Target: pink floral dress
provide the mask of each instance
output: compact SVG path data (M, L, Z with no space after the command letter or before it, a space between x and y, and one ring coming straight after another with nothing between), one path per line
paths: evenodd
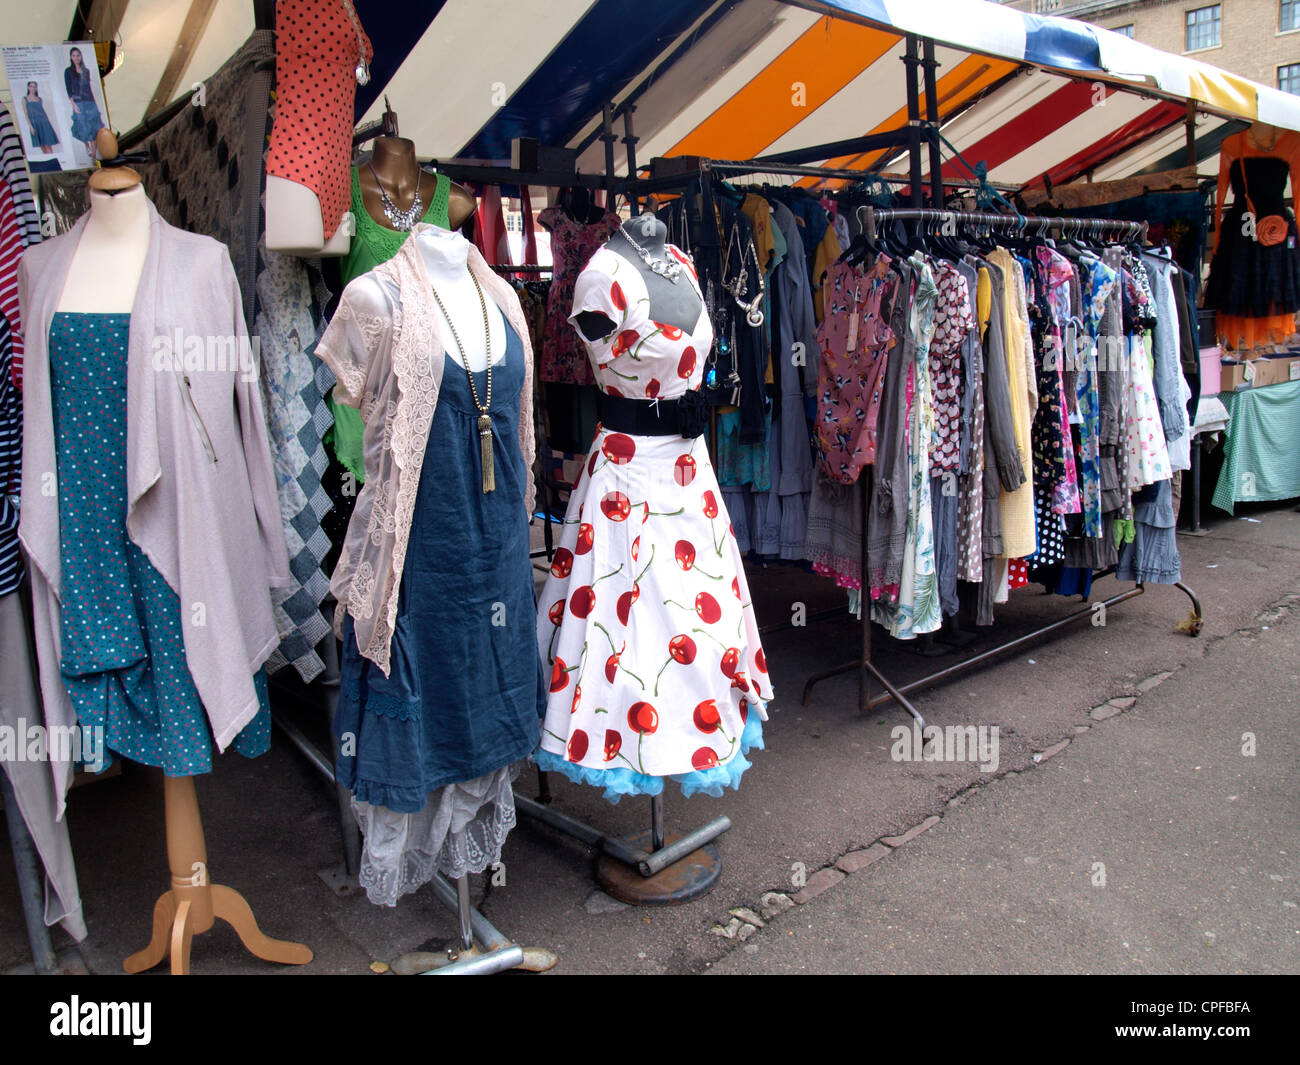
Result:
M675 778L686 795L701 791L720 796L723 786L737 786L751 748L762 746L761 724L773 693L741 558L703 437L631 435L598 427L584 469L570 497L563 533L538 604L537 638L551 681L540 747L533 757L540 767L604 789L606 798L661 792L663 777ZM702 298L699 319L691 331L651 320L649 295L637 266L605 247L596 252L576 282L572 314L597 311L617 323L609 336L586 344L599 386L607 393L646 400L673 399L700 387L713 332L690 259L669 244L669 251L689 268L682 277Z
M621 218L610 211L594 224L585 225L575 221L561 208L552 206L539 213L538 220L549 229L553 266L553 280L547 294L546 323L538 366L538 376L541 381L575 384L592 384L593 378L581 338L568 321L576 279L594 252L604 244L620 226Z
M864 465L874 464L880 402L888 356L896 341L887 319L899 278L889 269L890 257L881 255L869 271L847 263L833 263L825 286L827 313L816 335L821 353L819 373L816 435L821 468L830 479L847 484L855 483Z

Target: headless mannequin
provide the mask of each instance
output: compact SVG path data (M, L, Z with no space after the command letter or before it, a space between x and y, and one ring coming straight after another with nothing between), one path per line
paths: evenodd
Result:
M130 313L150 243L150 221L147 199L142 185L136 184L115 194L93 188L89 192L90 216L73 257L57 307L58 311L86 313Z
M324 238L324 225L319 201L315 193L306 186L282 177L267 175L265 196L266 244L269 250L301 256L339 257L348 253L351 241L351 228L345 214L328 243Z
M379 185L374 178L377 173L384 190L395 204L404 209L412 203L418 180L421 197L426 209L432 198L435 185L434 176L420 169L413 140L397 137L381 136L374 139L369 164L358 168L358 179L366 212L376 223L386 228L393 228L383 211ZM474 194L452 181L449 192L448 212L451 229L459 229L476 209Z
M627 260L641 275L645 282L650 301L650 317L655 322L675 326L689 333L695 331L702 309L702 302L692 285L686 266L680 263L666 249L667 226L652 214L644 214L625 222L604 246ZM595 340L609 335L617 325L607 316L598 312L582 312L574 319L579 331L589 340ZM678 264L681 268L675 283L653 272L643 260L635 245L639 245L654 258Z
M465 347L465 355L473 372L480 373L486 369L488 348L483 327L483 312L476 287L467 265L470 242L456 232L429 225L414 238L432 286L452 320L456 335ZM378 280L366 273L353 282L358 307L391 320L393 310L386 292ZM504 317L485 291L493 366L499 365L505 356L506 341ZM435 309L435 317L442 329L447 357L463 368L462 356L441 312Z
M189 973L191 937L209 930L217 917L232 925L246 948L260 958L287 964L306 964L313 953L300 944L271 939L260 931L248 903L232 888L209 881L207 874L207 855L193 777L164 777L167 852L173 887L156 900L150 945L124 960L126 972L139 972L152 967L169 955L173 974ZM90 216L79 240L56 309L74 313L130 313L133 308L151 238L148 201L137 174L124 168L117 172L97 171L90 181ZM105 157L116 156L115 140ZM103 183L117 186L112 190L102 187Z

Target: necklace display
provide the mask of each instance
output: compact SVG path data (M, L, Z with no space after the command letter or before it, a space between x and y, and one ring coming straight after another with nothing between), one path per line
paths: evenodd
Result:
M681 264L666 257L661 258L653 255L628 234L625 228L622 234L651 271L674 284L678 283L682 270Z
M474 404L479 413L476 425L479 438L482 467L482 490L484 494L495 491L494 462L492 445L490 409L492 397L492 357L488 313L482 289L476 277L471 273L471 278L478 294L482 311L487 358L486 373L486 402L480 402L467 354L459 339L455 326L436 289L431 288L435 300L450 329L466 372Z
M366 60L363 33L354 8L350 0L343 0L343 4L355 31L357 36L359 56L354 72L358 84L364 86L368 84L370 77L368 65Z
M399 209L394 201L388 195L372 163L368 165L379 189L382 209L393 228L399 231L410 231L423 215L423 205L420 194L423 171L417 163L417 184L412 202L406 210Z

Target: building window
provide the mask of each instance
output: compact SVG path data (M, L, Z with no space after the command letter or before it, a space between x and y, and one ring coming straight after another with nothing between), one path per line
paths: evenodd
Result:
M1279 31L1283 32L1300 29L1300 0L1281 0L1280 7Z
M1111 27L1112 31L1130 38L1134 38L1134 24L1128 24L1119 26ZM1300 0L1296 1L1300 4Z
M1282 91L1300 96L1300 64L1292 64L1278 67L1277 74L1278 88Z
M1219 46L1221 42L1221 5L1216 5L1190 10L1186 14L1185 50L1189 52Z

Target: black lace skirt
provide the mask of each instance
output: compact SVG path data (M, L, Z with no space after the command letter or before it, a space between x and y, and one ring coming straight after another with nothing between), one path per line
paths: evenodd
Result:
M1264 317L1300 311L1300 237L1294 217L1284 209L1288 227L1287 238L1274 246L1265 246L1252 236L1243 233L1242 210L1234 205L1224 211L1218 246L1211 265L1205 292L1204 306L1226 314L1253 317Z

